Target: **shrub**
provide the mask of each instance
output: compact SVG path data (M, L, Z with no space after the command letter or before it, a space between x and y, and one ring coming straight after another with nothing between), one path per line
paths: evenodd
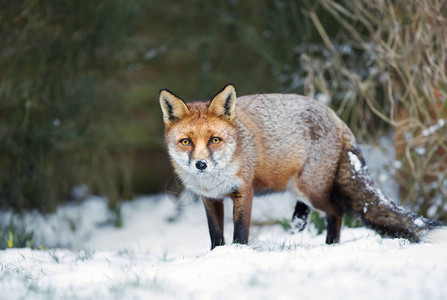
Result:
M311 8L308 13L319 32L326 48L330 54L332 63L324 71L321 82L308 77L310 85L323 92L319 86L346 86L351 87L345 94L350 94L350 101L354 107L352 113L365 116L363 102L369 111L373 113L395 132L396 152L397 158L403 163L396 176L401 186L401 201L422 214L440 219L447 220L447 192L447 126L445 126L447 111L447 36L445 30L447 23L447 4L439 1L388 1L384 0L364 1L349 1L317 0L318 4L341 24L337 43L349 48L365 61L354 68L326 33L326 29ZM365 129L372 125L368 118L361 118ZM328 80L326 74L338 74Z
M11 206L17 209L37 207L45 211L53 211L60 200L67 198L70 190L76 184L85 183L94 190L106 195L114 202L118 197L118 188L121 171L116 167L115 159L122 156L123 151L113 147L119 137L113 130L111 115L120 117L119 112L125 115L126 108L118 101L117 93L113 88L113 74L119 67L119 53L137 23L138 2L120 0L106 1L55 1L2 1L0 13L0 39L2 43L0 51L0 199L2 206Z

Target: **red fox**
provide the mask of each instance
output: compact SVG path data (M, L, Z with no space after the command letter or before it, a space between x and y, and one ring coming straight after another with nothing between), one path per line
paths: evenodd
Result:
M367 226L386 236L407 238L415 242L424 241L447 240L447 228L441 224L404 210L382 194L374 184L352 132L331 109L313 99L293 94L260 94L236 98L235 86L228 83L211 101L186 103L167 89L160 90L159 99L166 127L165 142L174 170L187 188L202 198L205 207L211 241L211 249L224 243L224 219L223 198L230 197L234 204L233 215L234 229L233 242L247 244L249 236L253 195L260 193L291 191L297 196L297 204L291 220L301 225L298 229L303 230L310 207L325 213L327 224L327 243L339 242L343 214L348 214L359 218Z

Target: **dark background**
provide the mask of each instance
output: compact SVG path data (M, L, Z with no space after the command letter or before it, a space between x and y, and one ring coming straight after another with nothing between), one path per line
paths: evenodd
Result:
M402 185L402 199L412 199L409 204L425 214L437 199L445 199L445 127L434 134L436 138L415 143L403 138L407 132L416 139L423 130L437 123L446 111L445 65L446 59L439 56L445 49L445 5L433 5L414 2L340 1L233 0L229 1L127 1L123 0L81 1L0 1L0 207L11 207L18 211L35 208L45 212L54 211L58 204L77 198L74 187L87 186L90 192L107 196L113 209L121 199L131 199L137 195L177 189L163 144L163 124L158 101L158 89L166 87L188 101L209 99L228 82L235 83L239 95L273 92L306 94L324 100L344 119L363 142L372 143L388 131L403 130L396 137L396 144L404 147L396 153L404 165L396 174ZM430 56L439 58L437 71L405 72L408 66L431 69ZM414 152L416 147L435 148L434 155L423 157ZM446 215L442 200L436 211L439 216ZM434 182L437 187L428 191L422 187ZM420 40L411 37L422 32ZM414 51L407 50L409 40ZM423 113L414 107L425 107Z

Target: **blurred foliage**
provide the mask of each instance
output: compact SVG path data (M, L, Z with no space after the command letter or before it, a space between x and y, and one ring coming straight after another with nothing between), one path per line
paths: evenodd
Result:
M318 211L312 211L311 214L309 222L309 224L313 225L317 231L317 234L322 234L323 232L326 228L327 230L325 217L322 217Z
M93 193L106 194L117 212L117 198L130 198L137 194L177 189L163 144L163 124L158 103L158 89L168 88L187 101L209 99L227 82L235 83L239 95L268 92L291 92L312 96L329 105L346 121L360 139L370 141L394 126L398 94L407 99L430 99L434 92L418 82L436 83L436 92L445 98L445 85L426 71L419 81L417 72L403 82L396 64L418 65L421 70L435 69L431 61L412 55L420 50L391 52L379 47L392 40L393 32L406 33L407 48L414 33L433 29L441 41L443 35L439 31L445 19L445 5L434 0L423 6L421 2L361 1L304 0L216 1L191 0L179 1L140 0L60 1L0 1L0 145L0 200L2 205L19 209L36 207L44 211L54 210L57 204L69 198L73 187L85 183ZM426 98L406 95L409 82L413 91L429 91ZM412 134L432 125L430 121L421 120L422 127L408 129ZM433 38L434 44L420 47L442 50ZM422 13L410 26L411 16L417 11ZM400 31L399 23L416 31ZM413 117L415 110L403 104ZM441 195L439 190L426 199ZM411 161L417 165L420 160L419 156ZM415 61L405 61L406 57L415 57ZM427 166L427 160L422 160L420 166Z
M112 204L118 198L119 164L111 165L125 154L126 144L120 145L120 133L113 130L114 123L122 119L126 108L114 86L114 73L120 63L120 51L127 42L128 36L138 25L137 15L139 6L130 1L111 1L2 1L0 13L0 38L2 45L0 52L0 198L3 205L12 206L17 209L36 207L45 211L54 210L58 202L66 199L72 186L85 182L94 190L109 196Z
M0 250L3 250L7 248L22 248L24 247L35 248L33 236L34 236L34 233L29 231L20 223L14 222L14 217L11 215L8 223L0 222Z

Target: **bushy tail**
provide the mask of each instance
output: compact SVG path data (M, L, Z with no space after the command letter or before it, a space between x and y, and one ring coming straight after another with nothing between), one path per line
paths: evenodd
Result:
M390 199L383 195L380 189L375 186L359 149L355 147L351 147L343 155L341 159L339 169L336 175L334 189L337 196L337 201L345 213L355 216L362 220L365 225L375 230L383 236L408 238L410 241L417 242L424 241L435 242L442 241L447 242L447 228L441 223L430 220L411 212L406 211L397 205Z

